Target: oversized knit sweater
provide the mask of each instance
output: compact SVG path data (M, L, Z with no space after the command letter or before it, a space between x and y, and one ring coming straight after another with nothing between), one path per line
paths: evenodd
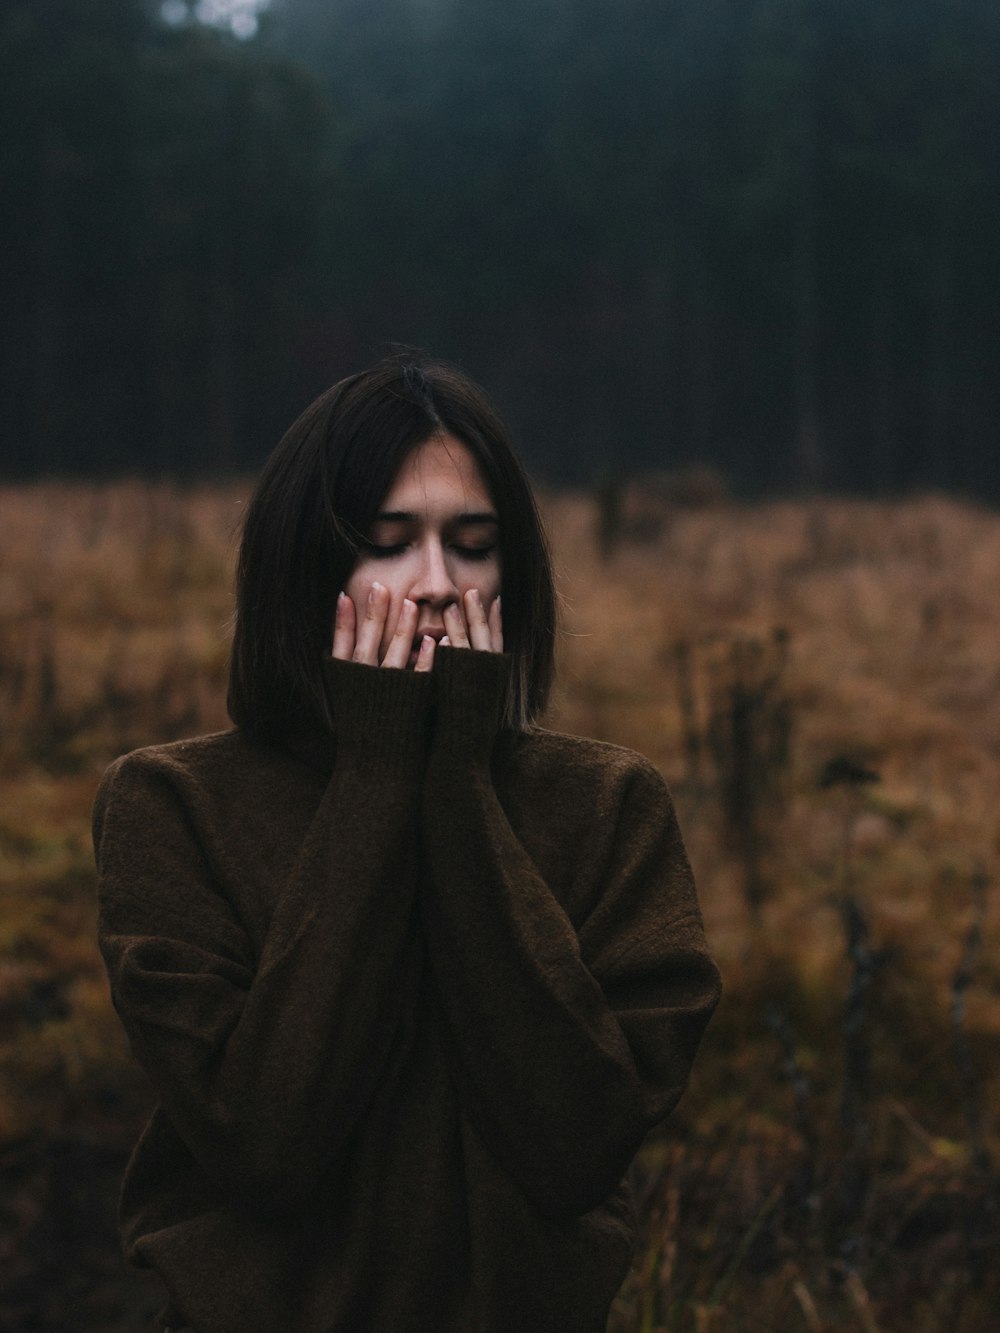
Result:
M670 798L658 771L633 751L542 730L514 734L498 726L510 658L444 647L427 674L329 660L324 668L336 727L265 746L238 730L137 751L108 769L95 806L100 942L118 1015L160 1099L132 1155L121 1191L120 1221L126 1257L157 1270L168 1294L161 1321L221 1333L601 1333L633 1253L636 1220L625 1174L645 1134L676 1105L719 991Z

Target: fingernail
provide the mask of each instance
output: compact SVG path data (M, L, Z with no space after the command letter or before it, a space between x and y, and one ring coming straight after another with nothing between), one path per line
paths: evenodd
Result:
M481 595L478 589L472 589L474 600L477 606L482 606L482 602Z
M337 602L338 606L342 605L345 600L345 593L342 591L338 593Z

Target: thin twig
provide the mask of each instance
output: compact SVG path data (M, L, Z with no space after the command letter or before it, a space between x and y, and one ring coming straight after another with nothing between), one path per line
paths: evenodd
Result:
M954 1050L962 1083L965 1118L972 1162L977 1169L985 1171L990 1167L990 1154L983 1137L980 1081L971 1054L966 1027L966 995L972 983L975 968L981 948L986 910L987 876L980 866L974 876L972 884L974 911L972 920L965 937L962 953L951 984L951 1017L954 1034Z

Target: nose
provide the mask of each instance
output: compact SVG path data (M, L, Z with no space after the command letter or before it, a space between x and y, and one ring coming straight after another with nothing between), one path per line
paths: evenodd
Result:
M436 610L442 611L448 604L459 601L459 593L451 572L444 548L439 539L430 539L422 545L420 565L408 595L418 606L422 604Z

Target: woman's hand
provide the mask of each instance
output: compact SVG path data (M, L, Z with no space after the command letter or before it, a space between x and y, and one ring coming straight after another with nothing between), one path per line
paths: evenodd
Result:
M419 613L418 605L409 598L404 599L399 617L384 655L379 661L380 646L383 640L391 602L388 590L378 582L372 585L367 598L364 615L359 624L357 610L351 598L343 591L338 598L333 636L332 657L378 667L405 669L411 657ZM500 599L496 597L487 613L478 589L469 589L464 593L461 604L454 602L445 607L443 616L446 633L440 640L441 645L499 653L503 653L503 641ZM432 636L424 635L414 665L414 671L428 672L432 670L436 643Z
M405 669L410 657L417 626L418 608L414 601L405 599L394 631L381 662L379 655L390 605L388 589L376 581L369 591L364 615L359 626L357 611L351 598L344 591L338 595L331 656L341 660L396 669ZM424 636L414 667L415 671L426 672L432 669L435 641L429 636Z
M441 640L441 645L499 653L503 653L503 639L500 600L499 596L494 600L487 614L478 589L469 589L463 596L464 610L457 602L445 607L444 618L447 633Z

